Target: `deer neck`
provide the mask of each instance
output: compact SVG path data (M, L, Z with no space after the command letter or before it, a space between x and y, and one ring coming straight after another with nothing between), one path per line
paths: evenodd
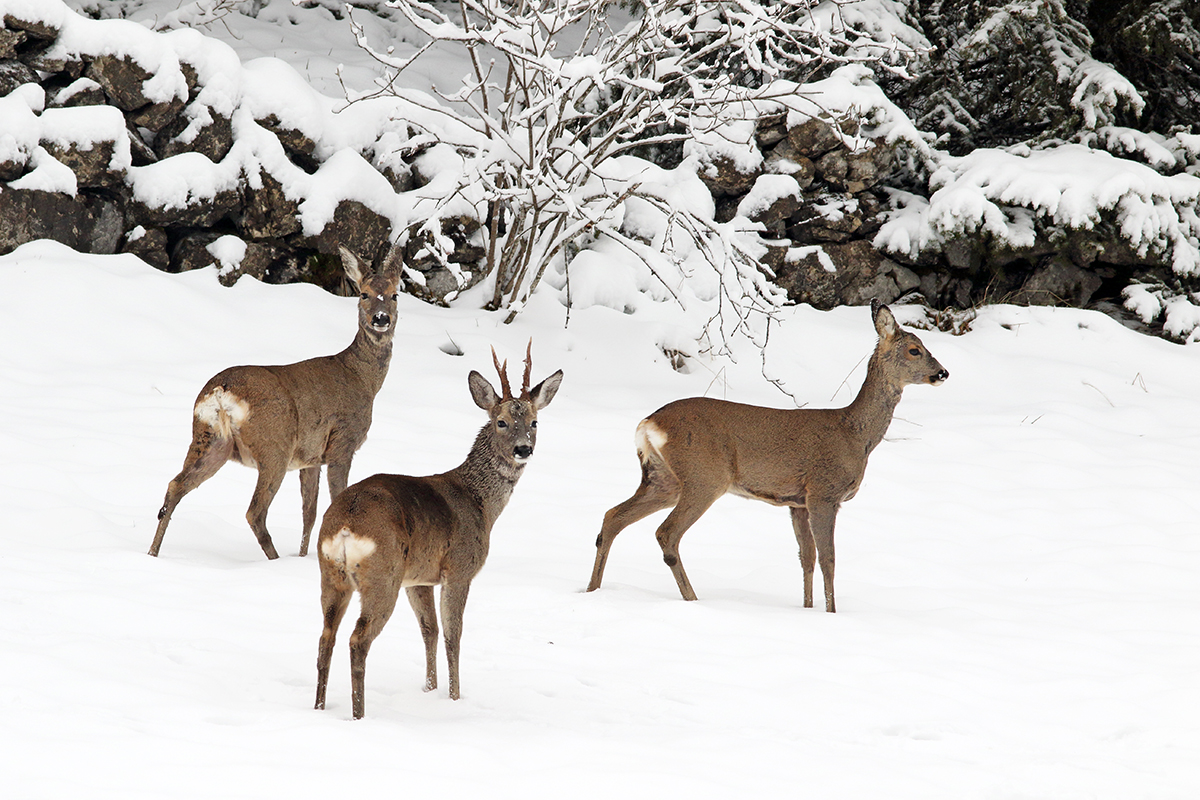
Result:
M348 369L357 374L370 391L373 397L379 392L386 377L392 353L392 335L378 336L369 333L360 327L353 342L337 356Z
M465 461L454 470L458 478L479 503L489 530L507 504L517 483L524 471L524 465L516 464L497 451L492 441L490 423L481 429Z
M866 453L870 453L884 438L902 394L903 386L888 379L882 357L876 351L869 363L866 377L855 400L844 409L843 424L853 436L859 439Z

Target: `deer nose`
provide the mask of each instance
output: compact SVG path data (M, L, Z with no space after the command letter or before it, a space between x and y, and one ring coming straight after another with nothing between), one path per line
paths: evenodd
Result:
M514 456L519 459L523 460L527 459L532 455L533 447L529 445L519 445L514 448Z
M943 368L931 376L930 383L937 386L949 378L949 371Z
M372 325L376 330L381 331L387 330L391 324L391 319L389 315L383 312L378 312L372 316Z

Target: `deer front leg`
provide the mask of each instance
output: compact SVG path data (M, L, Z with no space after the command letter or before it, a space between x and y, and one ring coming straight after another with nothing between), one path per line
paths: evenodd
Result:
M813 608L813 586L816 557L816 546L810 525L808 512L806 508L791 508L791 517L794 531L799 547L799 555L804 575L804 608Z
M835 551L834 544L834 527L839 504L834 502L814 502L810 501L807 506L809 522L815 544L818 559L823 577L827 612L835 613L834 584Z
M436 615L433 586L413 586L406 589L409 601L417 617L426 653L426 676L424 691L428 692L437 688L437 671L436 667L438 626Z
M453 700L460 700L459 665L459 657L464 610L470 586L469 582L445 582L442 587L440 601L449 679L449 697Z
M320 465L300 469L300 481L302 500L303 527L299 555L304 558L307 554L311 533L316 520L319 489Z

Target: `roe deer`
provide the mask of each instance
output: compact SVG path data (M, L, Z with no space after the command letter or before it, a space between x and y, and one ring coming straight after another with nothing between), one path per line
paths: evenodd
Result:
M684 600L697 599L679 557L680 538L720 496L729 493L790 508L804 574L804 607L813 607L814 563L819 553L827 611L834 612L834 522L840 504L856 495L871 451L883 440L905 385L917 383L940 385L950 375L914 335L900 329L888 307L872 303L872 318L879 337L860 392L849 406L839 409L772 409L707 398L682 399L666 405L639 423L635 439L643 474L634 496L606 512L597 542L597 552L588 592L599 588L613 539L627 526L661 509L674 507L655 533Z
M266 527L267 511L287 472L299 468L302 500L303 531L299 555L305 556L316 515L320 467L327 464L327 481L331 500L346 489L352 458L367 436L371 424L373 402L386 377L392 352L402 248L393 246L378 273L368 270L346 247L338 247L345 271L358 291L358 331L352 343L340 353L280 366L237 366L222 371L207 382L194 403L192 439L182 470L169 484L149 555L157 556L174 508L186 494L214 475L229 459L258 469L257 482L246 517L268 559L279 557Z
M349 487L326 511L319 534L318 553L321 575L321 602L324 624L319 643L315 708L324 709L329 666L337 631L354 591L359 591L361 611L350 640L353 718L364 715L365 662L370 646L389 619L403 587L416 614L426 650L426 692L437 688L436 653L438 627L432 586L442 585L440 600L451 699L459 699L459 655L463 613L471 581L481 569L488 554L491 529L508 502L536 443L537 412L552 401L564 376L560 369L530 391L531 353L528 347L521 396L513 398L505 369L492 354L503 387L501 397L477 371L471 371L467 382L476 405L488 412L489 422L480 430L464 463L449 472L426 477L378 474Z

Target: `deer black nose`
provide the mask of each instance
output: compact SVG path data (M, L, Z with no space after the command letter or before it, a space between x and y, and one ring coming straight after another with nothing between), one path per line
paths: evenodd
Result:
M949 373L947 369L942 369L931 377L931 383L935 385L939 384L948 379Z
M519 445L514 448L514 456L519 459L527 459L532 455L533 447L528 445Z
M378 330L385 330L390 327L391 319L389 315L383 312L379 312L372 316L372 325Z

